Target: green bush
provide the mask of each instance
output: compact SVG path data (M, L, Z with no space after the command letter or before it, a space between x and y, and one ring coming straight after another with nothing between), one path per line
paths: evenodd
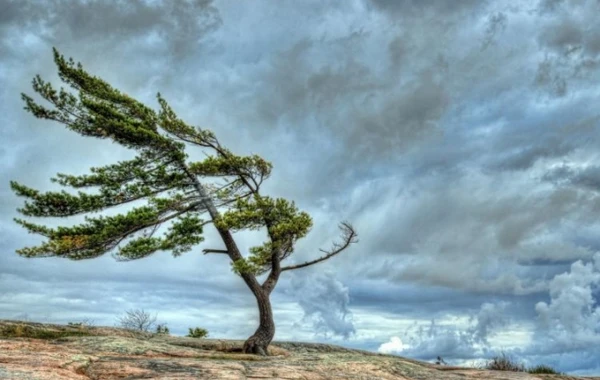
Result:
M562 373L557 371L553 368L549 366L545 365L541 364L543 365L538 365L530 368L526 371L529 373L536 374L556 374L560 375L564 373Z
M493 358L485 364L484 368L489 370L506 371L521 372L525 372L525 367L522 363L518 363L518 362L511 358L503 352L502 354Z
M91 327L95 325L95 321L89 318L85 318L81 320L76 322L69 321L67 325L70 327Z
M171 334L170 333L169 328L165 325L167 324L158 324L156 327L156 334L167 335Z
M204 338L208 336L208 332L207 330L202 328L197 327L193 329L191 328L189 328L189 332L187 336L187 337L198 338Z

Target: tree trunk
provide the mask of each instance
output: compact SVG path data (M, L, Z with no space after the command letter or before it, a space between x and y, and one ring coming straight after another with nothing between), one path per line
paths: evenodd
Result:
M259 326L253 335L246 340L243 347L243 352L246 353L255 354L264 356L269 355L268 348L275 334L275 327L269 295L268 293L261 289L257 289L253 292L257 300L259 310L260 320Z

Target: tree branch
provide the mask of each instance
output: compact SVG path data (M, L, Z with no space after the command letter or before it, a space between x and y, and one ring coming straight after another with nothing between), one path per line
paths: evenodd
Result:
M246 174L238 170L236 174L241 181L245 184L252 194L257 194L258 192L258 185L254 189L245 177ZM216 140L216 144L210 144L213 149L220 155L223 157L228 158L228 154L222 149L220 144L219 144L218 140L214 139ZM256 185L256 182L252 176L249 176L253 181Z
M202 250L204 254L212 253L229 254L229 251L225 250L215 249L204 249Z
M163 223L175 218L191 210L198 205L198 203L194 203L179 211L155 222L136 226L110 239L110 237L104 241L96 245L101 246L105 252L113 249L119 245L123 241L128 237L135 233L147 228L157 225L163 224ZM119 258L118 261L128 261L128 260ZM173 209L169 209L165 211L173 211Z
M276 285L278 280L281 273L280 259L278 251L272 255L271 262L271 270L267 278L261 286L264 291L268 294L270 294Z
M352 244L358 242L357 237L358 236L354 229L348 222L343 222L340 224L340 228L343 232L343 243L334 243L333 247L330 251L322 250L319 251L326 253L326 255L311 261L296 265L288 266L281 268L281 271L293 270L302 268L310 266L326 260L338 254L347 248Z

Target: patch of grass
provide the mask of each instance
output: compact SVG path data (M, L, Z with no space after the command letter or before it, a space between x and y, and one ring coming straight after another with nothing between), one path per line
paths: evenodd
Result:
M553 374L562 375L564 374L547 365L545 365L541 364L533 367L530 367L527 371L528 373L535 374Z
M481 367L482 369L502 371L525 372L533 374L550 374L563 375L565 374L556 370L550 366L542 364L526 368L525 365L512 358L503 352L499 355L494 357Z
M22 338L43 339L50 340L62 338L70 336L88 336L91 334L84 330L59 330L44 328L38 328L22 324L13 324L0 327L0 338Z
M502 354L493 358L485 364L484 368L488 370L506 371L521 372L525 372L525 366L521 363L520 363L513 359L503 352Z

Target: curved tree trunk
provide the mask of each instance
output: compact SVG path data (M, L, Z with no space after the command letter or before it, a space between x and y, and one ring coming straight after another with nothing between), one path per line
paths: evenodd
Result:
M253 292L257 300L259 310L260 320L259 326L253 335L246 340L243 347L243 352L252 354L263 355L261 356L269 355L268 348L275 334L275 327L269 295L268 293L261 289L257 289Z
M275 327L270 300L270 293L274 288L281 272L279 264L279 259L278 255L274 255L273 268L267 280L265 288L260 285L254 274L242 273L241 276L245 283L256 297L259 310L260 319L260 323L258 328L253 335L245 341L242 352L261 355L268 355L268 347L274 337L275 331ZM213 221L217 220L220 216L218 211L205 189L194 174L193 174L182 160L181 168L191 180L202 199ZM228 255L233 263L243 258L229 230L217 227L217 230L223 241L227 249L225 251Z

